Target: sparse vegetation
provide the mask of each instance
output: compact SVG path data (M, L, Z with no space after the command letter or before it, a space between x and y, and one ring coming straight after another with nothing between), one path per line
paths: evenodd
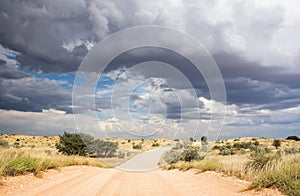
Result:
M137 144L133 143L132 148L135 149L142 149L143 147L142 142Z
M99 159L95 159L86 157L78 156L70 156L51 153L53 154L49 155L41 150L37 149L17 149L11 148L13 149L2 149L0 155L0 176L12 175L12 176L25 174L26 173L33 173L40 177L42 172L48 169L53 169L65 166L78 165L90 165L100 167L110 167L102 163Z
M284 161L277 163L280 166L274 167L265 172L253 181L249 188L250 189L274 188L278 189L284 193L290 196L296 196L300 195L300 156L295 157L290 158L290 160Z
M164 159L167 164L161 166L166 169L175 169L186 170L195 168L202 172L207 170L212 171L222 172L228 175L233 175L252 182L249 189L276 188L288 195L299 195L300 175L300 144L295 137L289 136L287 140L281 139L277 150L273 144L275 140L262 138L242 138L217 141L211 151L204 158L198 154L204 146L191 146L196 142L183 142L178 140L174 148L165 154ZM50 136L46 137L40 136L27 136L17 135L13 136L0 136L0 176L25 174L29 172L33 173L37 176L41 176L44 171L51 168L57 168L72 165L90 165L102 167L109 167L101 162L104 158L98 159L75 155L66 155L59 153L55 147L55 143L61 139L57 136ZM118 139L108 138L103 140L98 140L99 142L109 144L117 145L118 142L120 148L110 153L98 154L98 156L114 156L114 159L124 161L131 155L133 156L143 151L156 148L156 143L162 146L171 140L156 139L143 141L131 139ZM89 142L93 145L97 139L86 137L84 143ZM125 147L123 152L120 146ZM96 152L92 149L88 151ZM133 146L141 146L136 148ZM197 143L203 141L199 140Z
M288 140L278 140L279 144L274 145L277 139L273 140L264 138L241 138L224 141L217 141L216 144L203 160L197 160L189 162L178 159L178 152L182 152L185 147L182 143L177 143L178 146L173 148L176 151L171 151L166 154L165 159L169 159L168 164L163 166L164 169L178 169L184 171L193 168L198 169L201 171L217 171L222 172L228 175L233 175L252 182L248 189L276 188L284 193L284 194L293 196L300 195L300 146L295 137L293 137ZM230 155L228 156L218 156L220 155ZM177 160L173 158L177 156ZM278 150L273 150L277 147Z

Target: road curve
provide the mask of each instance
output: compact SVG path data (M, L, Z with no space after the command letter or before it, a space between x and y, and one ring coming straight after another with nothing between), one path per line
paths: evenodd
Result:
M167 146L151 150L141 153L129 160L119 166L116 167L116 169L119 169L125 171L147 171L155 169L158 169L158 163L163 153L167 151L171 150L172 147L170 146Z

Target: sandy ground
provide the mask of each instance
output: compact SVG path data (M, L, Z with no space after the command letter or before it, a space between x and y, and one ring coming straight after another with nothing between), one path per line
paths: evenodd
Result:
M250 183L231 177L224 177L217 173L211 172L198 173L194 170L183 172L175 170L170 171L156 170L145 172L126 172L115 169L104 169L86 166L73 166L63 168L60 170L50 170L44 174L42 178L34 177L32 174L28 175L13 177L7 177L3 179L3 183L0 187L0 195L33 195L42 196L51 195L74 196L103 195L175 195L221 195L225 196L242 195L281 195L277 190L264 190L260 192L239 192L246 187Z

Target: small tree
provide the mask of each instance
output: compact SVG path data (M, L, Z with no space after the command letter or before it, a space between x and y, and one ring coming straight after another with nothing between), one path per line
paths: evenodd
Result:
M191 160L196 160L200 158L199 152L198 154L199 149L198 147L190 146L189 146L188 147L187 146L181 154L182 161L183 160L189 162L193 161Z
M273 143L273 147L274 145L276 148L277 150L280 145L281 147L281 141L277 139L274 139Z
M201 139L201 141L202 145L206 145L207 143L207 137L206 136L202 136Z
M58 143L56 143L56 147L58 150L60 152L66 155L73 155L86 156L89 152L89 151L87 147L83 141L79 133L72 133L64 132L64 134L60 136L59 135L60 139Z

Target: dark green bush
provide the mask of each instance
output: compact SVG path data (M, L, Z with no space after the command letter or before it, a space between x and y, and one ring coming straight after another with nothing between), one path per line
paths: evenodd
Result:
M289 136L285 139L290 140L300 141L300 137L299 139L297 136Z
M60 136L59 135L60 139L58 143L56 143L56 147L58 150L60 152L66 155L75 155L86 156L89 152L89 150L86 145L83 141L82 137L77 133L70 133L64 132L64 134ZM84 139L87 141L87 140L88 137Z
M36 158L26 157L17 157L10 160L4 170L4 175L8 175L12 176L21 175L25 173L26 172L35 172L37 169L38 165L38 161Z
M152 145L152 147L159 147L159 143L154 142Z

